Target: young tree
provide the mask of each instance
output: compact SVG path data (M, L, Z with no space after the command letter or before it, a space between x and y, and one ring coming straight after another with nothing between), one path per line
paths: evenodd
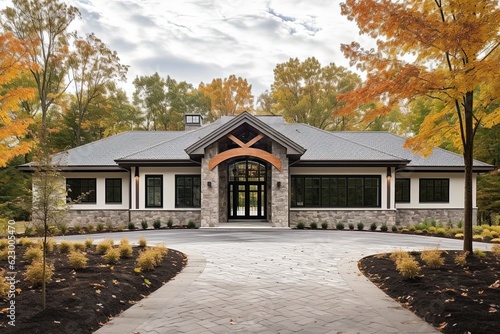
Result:
M213 79L211 83L208 84L200 83L198 90L210 98L211 104L211 108L208 117L211 122L218 119L222 116L233 115L237 115L245 111L252 111L254 98L251 92L252 86L248 84L247 80L233 75L228 76L230 77L222 79L220 78Z
M453 134L458 138L463 152L465 170L464 251L472 251L473 200L472 187L474 135L480 126L489 127L500 121L499 109L490 110L489 106L499 102L500 82L499 68L500 58L500 6L497 0L410 0L406 1L386 0L346 0L341 6L342 14L355 21L362 33L377 39L377 49L365 50L357 42L342 46L343 53L360 69L368 72L364 86L342 97L346 103L345 110L352 111L360 104L378 100L380 106L365 116L368 121L379 115L388 113L394 105L406 103L417 97L425 96L442 102L444 108L433 110L425 118L418 134L407 141L407 146L424 154L429 154L433 146L442 138L450 138Z

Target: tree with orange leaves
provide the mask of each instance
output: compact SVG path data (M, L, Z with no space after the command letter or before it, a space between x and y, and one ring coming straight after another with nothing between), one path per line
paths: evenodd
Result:
M28 70L28 68L22 60L22 56L24 51L21 42L13 38L12 34L1 34L0 37L0 167L4 167L9 160L18 155L26 153L30 150L33 142L21 140L26 135L28 127L32 122L31 118L22 117L19 112L19 103L22 99L26 99L32 97L34 93L32 89L21 87L14 88L8 87L10 82L15 79Z
M341 6L342 14L357 23L361 34L366 34L377 40L377 48L370 50L363 49L357 42L342 46L343 53L361 70L366 71L367 78L362 88L346 94L342 98L346 103L346 110L354 110L360 104L377 101L379 106L366 115L367 120L388 113L394 106L408 103L418 97L426 97L439 103L441 107L433 110L426 116L417 135L407 141L406 145L425 155L430 154L432 147L442 139L458 138L464 159L465 170L464 251L472 251L473 200L473 159L474 137L479 127L490 127L500 122L500 25L500 6L497 0L410 0L406 1L386 0L346 0Z
M220 79L222 78L213 79L211 83L208 84L200 83L199 90L211 99L211 109L209 115L209 122L218 119L222 116L233 115L237 115L245 111L249 111L253 110L253 102L254 98L251 92L252 86L248 84L247 80L231 74L228 78Z

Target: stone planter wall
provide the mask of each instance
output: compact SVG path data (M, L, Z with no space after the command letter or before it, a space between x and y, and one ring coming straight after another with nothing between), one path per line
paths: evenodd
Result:
M303 222L307 228L311 222L316 222L319 226L324 222L328 223L328 228L333 229L337 223L351 224L363 223L366 227L375 222L379 226L385 223L388 227L396 224L396 210L325 210L305 209L303 210L294 210L290 211L290 227L295 228L298 222Z
M173 222L173 226L178 226L187 225L189 221L193 221L196 225L196 227L200 227L201 217L201 210L135 210L131 212L131 220L136 226L140 228L142 220L146 220L148 222L149 226L153 226L153 222L158 219L159 219L163 226L165 226L170 218Z
M408 226L414 224L422 223L425 219L430 220L434 220L441 223L445 224L450 221L455 224L460 221L464 221L464 209L397 209L396 224L403 226ZM477 209L473 209L473 224L475 225L477 222Z
M70 210L66 212L65 219L67 223L68 227L73 227L76 225L83 227L90 223L95 224L101 223L106 225L110 224L114 226L118 226L126 224L129 222L129 210Z

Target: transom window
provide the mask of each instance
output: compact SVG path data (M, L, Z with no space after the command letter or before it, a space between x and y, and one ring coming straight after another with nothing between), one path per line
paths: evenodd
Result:
M395 202L398 203L409 203L410 201L410 179L408 178L397 178L395 181Z
M163 193L163 175L145 175L146 189L146 207L162 207Z
M122 201L122 179L120 178L116 178L112 179L108 177L105 181L105 198L106 203L121 203Z
M176 207L201 207L201 175L176 175Z
M434 202L445 203L449 202L449 179L419 179L419 202Z
M96 178L67 178L66 181L66 185L68 200L69 201L80 203L96 203Z
M266 175L266 167L264 164L254 161L248 160L244 160L229 165L229 170L228 168L229 176L229 181L234 182L238 182L257 181L264 182Z
M291 193L292 198L291 203L292 207L381 207L380 198L380 176L292 176Z

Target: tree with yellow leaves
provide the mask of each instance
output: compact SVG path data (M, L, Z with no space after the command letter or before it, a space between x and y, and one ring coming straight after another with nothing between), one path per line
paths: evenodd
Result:
M33 142L21 140L26 135L28 127L32 121L31 118L22 117L19 111L19 102L23 99L27 99L33 96L34 93L32 89L21 87L13 88L9 87L10 83L28 70L28 68L22 60L22 56L24 52L23 45L10 34L1 34L0 37L0 167L4 167L9 160L18 155L26 153L30 150Z
M220 78L213 79L211 83L208 84L200 83L199 90L211 99L211 110L208 118L209 122L218 119L222 116L233 115L237 115L245 111L249 111L253 110L253 104L254 98L251 92L252 86L248 84L247 80L233 75L228 76L230 77L222 79Z
M379 115L388 113L395 105L408 103L418 97L425 97L439 102L440 108L433 109L425 118L416 136L408 140L406 145L425 155L430 153L433 146L444 139L458 138L464 159L465 171L464 250L472 252L473 195L472 190L474 136L479 127L490 127L500 122L500 111L498 107L500 99L500 6L497 0L411 0L406 1L386 0L346 0L341 6L342 14L357 23L361 33L377 39L377 47L368 51L356 43L341 46L344 53L360 70L366 71L367 79L362 87L343 96L346 110L354 110L360 104L377 101L379 106L364 116L369 120Z

